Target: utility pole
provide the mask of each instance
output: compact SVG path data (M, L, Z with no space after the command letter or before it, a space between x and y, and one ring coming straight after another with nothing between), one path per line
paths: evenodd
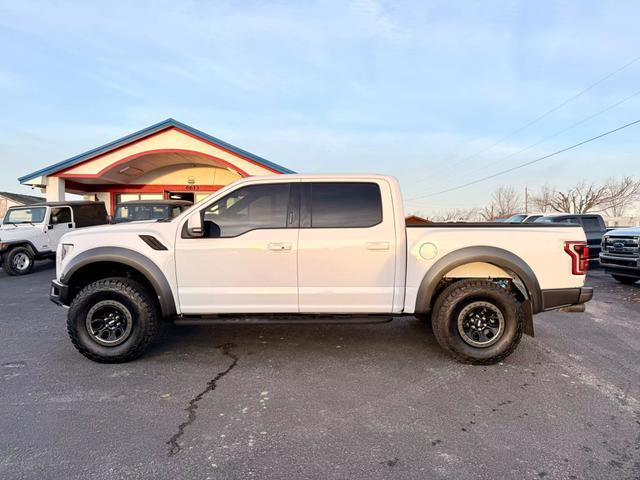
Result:
M525 213L529 213L528 202L528 189L526 185L525 187Z

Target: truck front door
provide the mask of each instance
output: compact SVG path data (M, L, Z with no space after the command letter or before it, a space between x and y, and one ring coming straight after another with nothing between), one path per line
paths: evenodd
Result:
M396 236L390 186L384 181L373 181L367 182L301 182L301 215L298 248L298 274L300 311L306 313L392 313L396 264Z
M181 311L186 314L227 313L294 313L298 311L297 272L298 198L297 182L276 182L268 184L257 184L241 187L193 214L204 213L204 237L186 238L182 232L178 232L176 242L176 268L179 300Z

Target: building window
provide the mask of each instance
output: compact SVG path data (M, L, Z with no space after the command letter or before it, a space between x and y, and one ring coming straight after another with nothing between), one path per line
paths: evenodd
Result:
M161 200L164 198L163 193L127 193L125 194L116 194L116 204L119 204L131 201L140 200Z

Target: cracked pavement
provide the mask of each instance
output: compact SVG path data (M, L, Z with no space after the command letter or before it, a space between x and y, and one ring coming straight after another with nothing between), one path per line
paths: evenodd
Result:
M597 288L586 314L551 312L535 317L536 338L525 337L517 351L500 365L480 367L458 364L442 353L429 329L411 317L377 325L315 325L174 327L141 359L121 366L92 363L75 351L65 332L65 312L48 301L48 285L54 273L50 262L41 262L32 276L8 277L0 270L0 433L0 479L102 479L133 478L290 479L483 478L640 479L640 285L620 286L600 271L591 272L589 282Z

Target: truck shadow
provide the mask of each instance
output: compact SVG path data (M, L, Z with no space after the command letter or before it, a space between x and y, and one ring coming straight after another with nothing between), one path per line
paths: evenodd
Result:
M377 324L325 324L251 325L225 324L206 326L177 326L170 324L166 326L160 339L141 359L157 359L183 356L196 357L209 352L219 344L233 344L238 346L240 354L251 355L258 354L272 357L303 356L342 356L340 357L387 355L416 359L415 355L425 356L451 361L444 353L435 340L430 326L412 317L396 317L392 322Z

